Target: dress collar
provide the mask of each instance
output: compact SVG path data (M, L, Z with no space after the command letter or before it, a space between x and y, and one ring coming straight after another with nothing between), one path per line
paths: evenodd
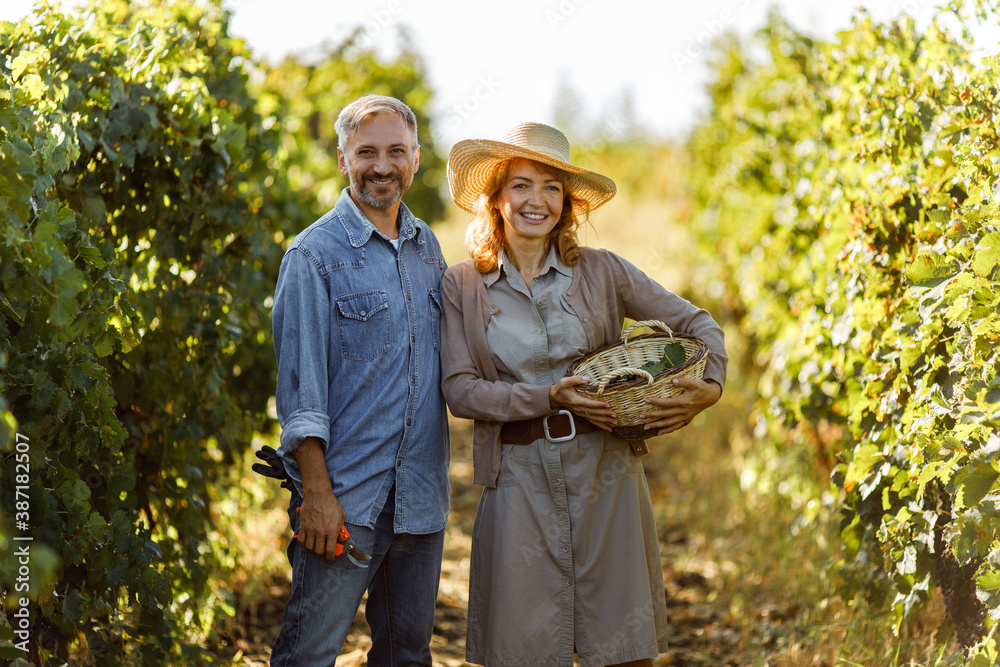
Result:
M572 277L573 273L572 268L566 265L559 257L554 245L550 245L550 248L546 256L542 269L538 275L540 276L545 275L551 268L568 277ZM496 269L489 273L484 275L484 280L487 287L491 286L499 279L503 272L516 272L511 262L509 270L507 266L510 261L508 257L505 249L501 248L498 254L498 264Z

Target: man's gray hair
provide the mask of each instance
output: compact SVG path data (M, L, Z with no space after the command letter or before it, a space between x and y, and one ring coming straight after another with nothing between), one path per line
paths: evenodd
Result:
M340 113L335 124L335 131L338 136L338 147L343 151L348 138L356 132L362 121L370 115L382 113L394 113L402 117L412 132L414 146L418 146L417 133L417 122L414 112L406 104L395 98L376 94L369 94L354 101L345 107Z

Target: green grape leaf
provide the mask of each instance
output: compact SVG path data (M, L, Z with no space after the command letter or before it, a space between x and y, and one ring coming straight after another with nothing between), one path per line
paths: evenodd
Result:
M985 497L990 491L1000 475L991 465L979 464L956 475L955 483L958 488L955 498L956 505L960 507L972 507Z
M858 447L848 469L844 484L845 489L849 490L853 490L861 480L865 478L876 463L882 459L883 455L880 447L872 444L867 444Z
M924 255L916 258L906 269L906 277L910 284L918 287L929 288L935 287L955 276L959 270L955 264L949 263L940 263L939 258Z
M668 369L681 364L686 360L686 354L683 346L678 343L667 343L664 348L663 355L660 360L653 362L648 362L641 367L652 375L655 375Z
M1000 571L991 569L984 574L978 577L976 580L978 587L984 590L995 590L1000 589Z
M984 236L980 241L973 262L973 269L977 275L985 277L990 275L993 270L1000 262L1000 232L992 232Z

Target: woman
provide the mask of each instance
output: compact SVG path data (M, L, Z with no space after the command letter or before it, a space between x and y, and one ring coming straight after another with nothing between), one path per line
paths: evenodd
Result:
M608 251L580 246L576 234L580 219L612 198L616 191L613 180L569 163L569 143L558 129L530 122L513 128L501 141L469 140L455 144L448 162L449 183L455 204L477 216L466 233L472 259L450 266L443 279L442 371L444 395L454 415L474 420L474 481L484 486L473 535L466 659L485 665L572 665L575 651L582 666L621 664L647 665L666 648L666 612L658 541L649 493L638 453L643 443L627 443L609 433L617 417L606 402L584 398L573 389L589 379L565 374L573 361L592 350L618 341L624 318L661 320L676 331L700 336L710 347L703 380L678 380L683 392L670 399L652 399L645 417L650 435L675 431L721 397L727 359L721 330L707 313L661 287L628 262Z

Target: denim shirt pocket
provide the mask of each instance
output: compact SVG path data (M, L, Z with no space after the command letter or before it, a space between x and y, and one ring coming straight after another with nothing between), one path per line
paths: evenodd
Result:
M389 350L391 343L391 322L387 298L385 292L374 291L343 296L336 299L337 311L337 326L342 355L347 359L363 361L370 361Z
M435 351L440 352L440 348L441 334L440 330L442 310L440 291L436 289L429 289L429 295L431 330Z

